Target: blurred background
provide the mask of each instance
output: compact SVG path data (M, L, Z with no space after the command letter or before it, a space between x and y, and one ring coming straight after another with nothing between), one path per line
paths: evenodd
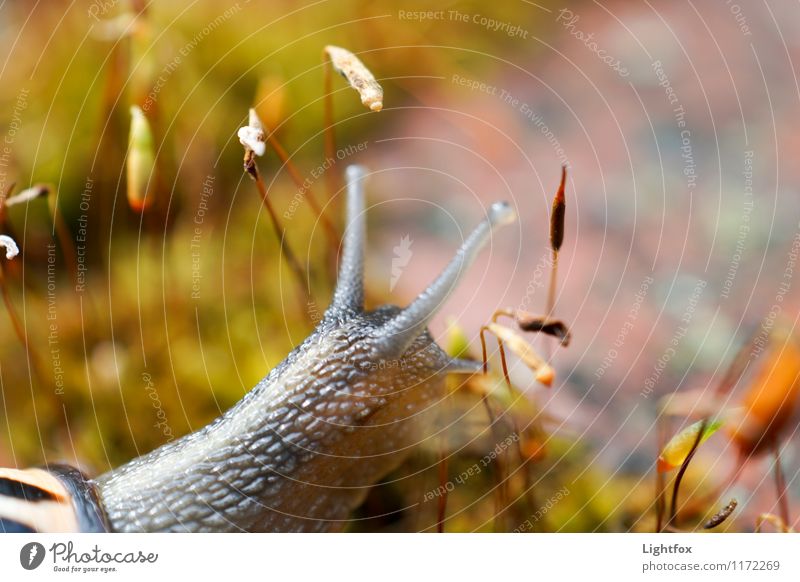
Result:
M407 304L433 279L492 201L507 199L519 212L518 224L499 232L431 328L444 345L466 341L471 357L480 358L479 330L499 307L544 312L549 275L548 217L563 165L568 167L566 238L561 252L555 313L571 326L573 342L566 350L529 336L536 349L551 355L557 378L550 389L537 385L530 370L509 354L510 375L526 405L499 401L538 426L544 445L525 462L537 498L508 509L498 527L497 475L486 473L451 492L447 531L531 528L540 531L624 531L653 529L659 401L664 395L717 386L739 349L771 313L794 329L800 304L793 274L800 238L800 166L795 162L800 91L794 60L800 51L800 8L787 3L576 1L449 2L198 0L186 3L95 0L36 3L9 0L0 7L0 190L6 197L46 183L48 196L4 208L2 233L15 237L22 254L2 264L5 311L0 317L0 465L26 466L64 460L96 475L200 427L234 404L311 331L332 292L331 240L296 185L296 172L338 231L343 230L341 174L349 162L369 167L367 275L370 304ZM351 527L357 530L430 530L437 510L421 498L438 484L436 444L415 452L392 485L377 487ZM257 162L290 245L309 274L310 300L298 291L254 184L242 170L243 151L236 134L253 105L292 163L283 163L271 147ZM353 50L384 88L384 111L371 113L338 75L332 85L337 154L326 163L322 48L330 43ZM476 397L460 394L442 418L453 419L449 469L452 478L496 445ZM729 529L751 531L758 513L777 512L769 455L752 458L731 493L741 504ZM686 496L712 491L738 462L731 440L721 431L698 451L683 489ZM153 169L144 180L147 206L140 212L126 167L133 105L141 107L152 134ZM791 505L800 508L800 460L793 426L780 445ZM739 401L750 377L746 375L719 407ZM513 471L506 471L512 500L522 496ZM696 510L698 518L727 497ZM689 422L679 416L670 432Z

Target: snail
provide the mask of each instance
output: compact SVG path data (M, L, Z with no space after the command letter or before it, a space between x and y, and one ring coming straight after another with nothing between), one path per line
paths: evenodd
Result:
M480 372L481 362L449 358L426 329L496 227L514 222L516 214L506 202L494 203L439 276L405 309L387 304L371 311L364 310L363 272L365 235L364 182L367 172L359 165L346 168L347 222L337 284L330 305L315 330L231 409L208 425L92 480L76 469L62 466L24 470L0 469L0 531L222 532L227 531L326 531L342 529L371 486L395 468L423 436L436 402L444 393L446 374Z

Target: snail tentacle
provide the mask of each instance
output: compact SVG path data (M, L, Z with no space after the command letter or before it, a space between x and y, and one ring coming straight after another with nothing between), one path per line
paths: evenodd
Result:
M490 207L487 217L479 223L458 250L453 258L438 277L408 306L383 325L380 330L381 336L380 349L384 357L397 357L405 353L411 344L423 331L431 320L458 285L461 279L480 251L488 241L493 230L497 227L509 224L516 219L516 214L507 202L496 202Z
M332 301L325 315L325 320L337 319L362 313L364 308L364 249L366 233L364 199L364 184L367 174L366 168L359 165L349 165L346 170L347 198L347 226L344 236L342 256L337 284Z

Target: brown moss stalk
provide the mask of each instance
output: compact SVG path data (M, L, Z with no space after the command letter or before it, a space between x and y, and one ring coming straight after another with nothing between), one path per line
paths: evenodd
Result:
M285 231L275 210L270 199L266 185L260 174L252 151L248 150L245 154L244 168L247 174L253 179L259 192L263 204L268 214L282 253L295 279L306 306L312 299L305 272L290 247L285 237Z
M683 462L675 478L671 500L669 517L667 523L667 527L674 527L677 519L678 511L678 498L680 486L688 467L697 451L702 440L709 421L707 416L703 420L692 447Z
M547 301L546 315L551 318L553 311L555 302L559 256L559 252L564 240L565 220L565 212L566 208L565 201L566 166L562 166L562 171L560 184L553 201L551 213L550 228L550 238L552 257L552 263L548 296Z

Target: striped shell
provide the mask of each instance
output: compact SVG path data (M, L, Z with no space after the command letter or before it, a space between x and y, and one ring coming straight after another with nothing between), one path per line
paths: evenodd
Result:
M60 533L77 532L103 532L109 530L108 522L93 484L77 469L64 465L53 465L48 468L35 468L23 470L0 468L0 532L9 533L54 532Z

